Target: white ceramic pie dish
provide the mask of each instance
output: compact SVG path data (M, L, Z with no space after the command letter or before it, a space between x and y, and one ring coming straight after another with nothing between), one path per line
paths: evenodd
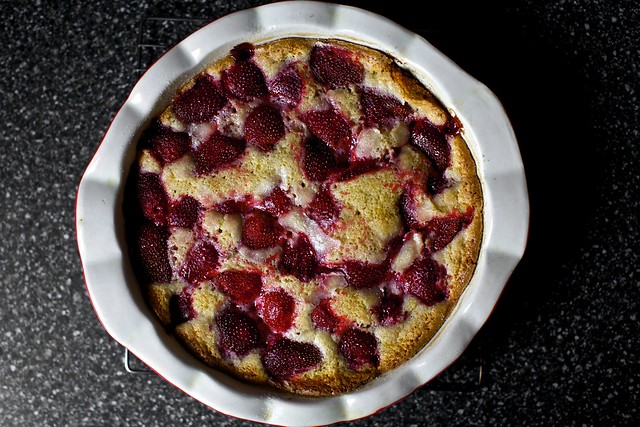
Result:
M216 20L193 34L165 54L142 76L113 120L79 184L76 206L77 241L88 293L98 318L109 334L167 381L202 403L227 415L268 424L294 426L323 425L369 416L404 398L439 374L458 358L490 315L507 281L523 254L528 236L529 206L524 171L516 139L509 121L500 103L490 90L467 74L421 37L376 14L352 7L313 1L285 1L236 12ZM292 35L342 38L382 50L397 58L429 87L443 103L463 124L465 137L477 162L485 199L484 234L481 252L475 274L452 314L432 341L411 360L354 392L330 398L299 397L265 388L245 384L198 361L164 330L144 301L141 289L132 272L125 241L122 210L123 186L135 153L134 143L149 122L169 101L176 89L210 62L225 54L238 43L247 41L256 43Z

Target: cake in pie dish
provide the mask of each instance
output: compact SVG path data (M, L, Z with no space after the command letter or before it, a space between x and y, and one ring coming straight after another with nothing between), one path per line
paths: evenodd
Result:
M441 328L473 275L482 240L483 204L481 184L461 124L416 77L391 56L376 49L345 40L291 37L257 44L241 43L188 81L144 131L137 144L135 161L128 175L124 209L131 259L148 303L158 320L198 359L241 380L303 395L326 396L350 392L415 356Z

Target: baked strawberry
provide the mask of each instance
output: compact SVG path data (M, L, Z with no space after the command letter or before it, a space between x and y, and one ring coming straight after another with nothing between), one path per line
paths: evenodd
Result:
M233 47L230 51L231 56L237 61L246 61L253 57L255 49L254 45L248 42L243 42Z
M246 144L244 139L235 138L221 134L220 132L213 132L205 141L201 142L198 146L192 153L195 166L197 173L201 175L211 174L222 167L230 164L241 157L245 150Z
M180 227L191 228L198 222L202 208L202 206L199 201L190 196L185 196L180 199L171 203L169 209L169 225Z
M283 333L290 329L293 323L295 311L295 299L283 289L279 289L274 291L270 291L261 295L256 302L256 306L258 313L266 325L273 331Z
M242 199L229 199L214 205L212 209L218 212L228 214L238 214L247 212L249 209L251 204L250 202L252 197L248 196Z
M208 74L204 74L196 79L194 85L189 89L177 96L173 103L173 111L180 121L186 124L210 122L215 118L217 114L227 103L227 98L218 91L214 78Z
M406 228L411 229L417 229L422 226L421 222L418 220L417 215L415 203L410 191L406 191L401 194L399 199L398 204L400 215Z
M260 273L256 271L230 270L226 270L221 272L212 278L212 285L226 295L228 295L236 304L248 304L255 301L258 297L262 288L262 278Z
M333 197L328 186L324 185L319 189L314 198L307 206L305 212L305 214L319 224L322 229L326 230L338 219L340 212L340 207Z
M275 187L265 198L263 201L263 206L264 210L273 215L278 217L287 213L292 209L293 203L286 192L280 187Z
M341 163L345 163L349 161L352 148L354 144L354 139L351 133L351 128L347 119L342 113L335 109L331 108L328 109L308 112L303 116L303 120L308 126L310 131L329 146L334 151L336 159Z
M339 268L344 274L348 285L354 288L359 289L376 287L380 285L384 282L388 268L387 262L378 264L352 260L346 260Z
M183 264L180 270L180 275L187 283L196 284L214 276L218 265L218 253L214 244L203 240L199 240L192 244L188 251Z
M169 235L166 227L158 226L148 223L146 223L141 226L137 240L137 253L139 254L144 274L148 280L152 282L165 283L171 281L172 275L172 269L169 261L167 240Z
M405 320L408 314L407 312L403 310L403 304L404 300L402 296L397 294L392 293L385 289L379 303L372 307L372 312L380 325L387 326L391 326L399 323Z
M301 233L297 237L293 244L289 242L285 243L278 266L278 270L286 274L291 274L303 282L307 282L313 278L317 273L318 264L317 255L315 250L306 234Z
M435 126L425 118L421 118L412 123L410 135L410 142L421 149L432 162L438 171L443 171L450 165L450 146L444 134Z
M275 336L268 344L262 356L262 361L267 371L272 378L280 381L289 379L312 369L321 363L322 359L322 353L314 344L296 341L290 339L285 337Z
M264 98L268 93L268 91L264 75L260 68L254 63L250 61L236 61L230 67L223 71L222 76L222 81L227 93L231 96L247 102Z
M253 109L248 115L244 124L244 135L247 142L266 152L271 150L276 143L285 135L285 129L283 119L279 111L271 105L263 104Z
M447 299L449 295L449 291L446 279L447 272L444 266L439 263L427 253L423 253L420 257L415 260L403 273L401 279L405 292L409 293L417 297L425 304L430 306Z
M456 210L447 216L433 218L426 222L423 230L426 238L427 246L431 251L436 252L441 250L447 246L462 230L470 224L473 219L473 209L469 208L466 212L461 213Z
M329 148L326 144L316 137L312 135L304 140L302 145L301 168L306 177L311 180L320 182L326 180L330 173L335 169L337 165L333 150Z
M373 89L364 87L360 93L360 100L365 119L365 124L369 126L384 127L389 127L395 124L399 120L404 120L411 112L411 108L407 103L402 103L399 99L392 95L387 94L383 94Z
M227 309L216 316L215 321L218 337L217 344L224 357L228 359L234 357L242 358L261 346L261 339L259 330L255 321L247 314L238 310L232 309Z
M364 69L353 53L347 50L332 46L318 44L311 50L309 62L313 76L321 83L333 87L342 87L351 84L360 84L364 79Z
M332 334L335 333L340 333L349 326L348 320L336 314L331 305L331 298L323 298L316 306L313 310L311 316L312 321L316 328L327 331Z
M157 155L164 164L170 163L178 159L188 152L191 142L189 135L187 133L174 131L170 128L164 126L151 136L150 141L153 152Z
M160 179L159 175L153 173L143 172L138 175L136 190L138 202L144 217L151 221L157 225L163 225L167 224L168 206L167 195L164 187Z
M196 317L197 313L194 308L192 302L192 298L194 287L186 286L177 294L171 296L169 303L169 309L171 324L175 326L188 321Z
M241 239L246 246L252 249L265 249L276 245L279 241L282 234L282 229L275 217L263 210L255 209L244 215Z
M434 173L430 174L427 180L427 190L430 195L436 195L440 193L451 185L447 178L445 176L444 171L437 171Z
M291 63L280 70L269 84L269 88L273 101L280 105L288 107L294 107L301 102L303 82L295 63Z
M340 171L336 179L338 181L346 181L354 178L366 173L374 172L379 170L385 166L377 159L372 158L370 159L358 159L350 162L348 167L344 170Z
M372 333L353 327L343 332L339 338L338 347L339 354L344 358L349 368L353 370L357 370L365 366L378 366L379 362L379 355L377 347L377 341L375 337Z

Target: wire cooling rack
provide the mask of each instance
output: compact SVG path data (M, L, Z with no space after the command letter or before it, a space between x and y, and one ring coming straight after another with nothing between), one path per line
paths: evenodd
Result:
M164 53L183 39L192 33L213 20L213 18L201 17L173 17L151 16L143 19L140 23L137 50L137 62L135 71L138 78ZM482 347L474 340L460 358L438 376L424 386L423 389L427 390L469 392L486 386L489 378L489 366L485 357ZM123 361L124 367L127 372L133 374L149 374L154 372L137 358L125 347ZM419 34L426 31L413 29Z

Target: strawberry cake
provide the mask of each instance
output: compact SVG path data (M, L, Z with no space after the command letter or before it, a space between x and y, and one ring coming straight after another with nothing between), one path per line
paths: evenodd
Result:
M483 197L474 159L463 137L462 125L421 82L397 61L381 51L342 40L299 37L254 44L240 43L224 57L207 66L182 86L141 135L127 183L125 218L132 260L150 307L163 325L200 360L242 380L299 394L324 397L352 391L408 360L421 350L441 327L473 275L482 238Z

